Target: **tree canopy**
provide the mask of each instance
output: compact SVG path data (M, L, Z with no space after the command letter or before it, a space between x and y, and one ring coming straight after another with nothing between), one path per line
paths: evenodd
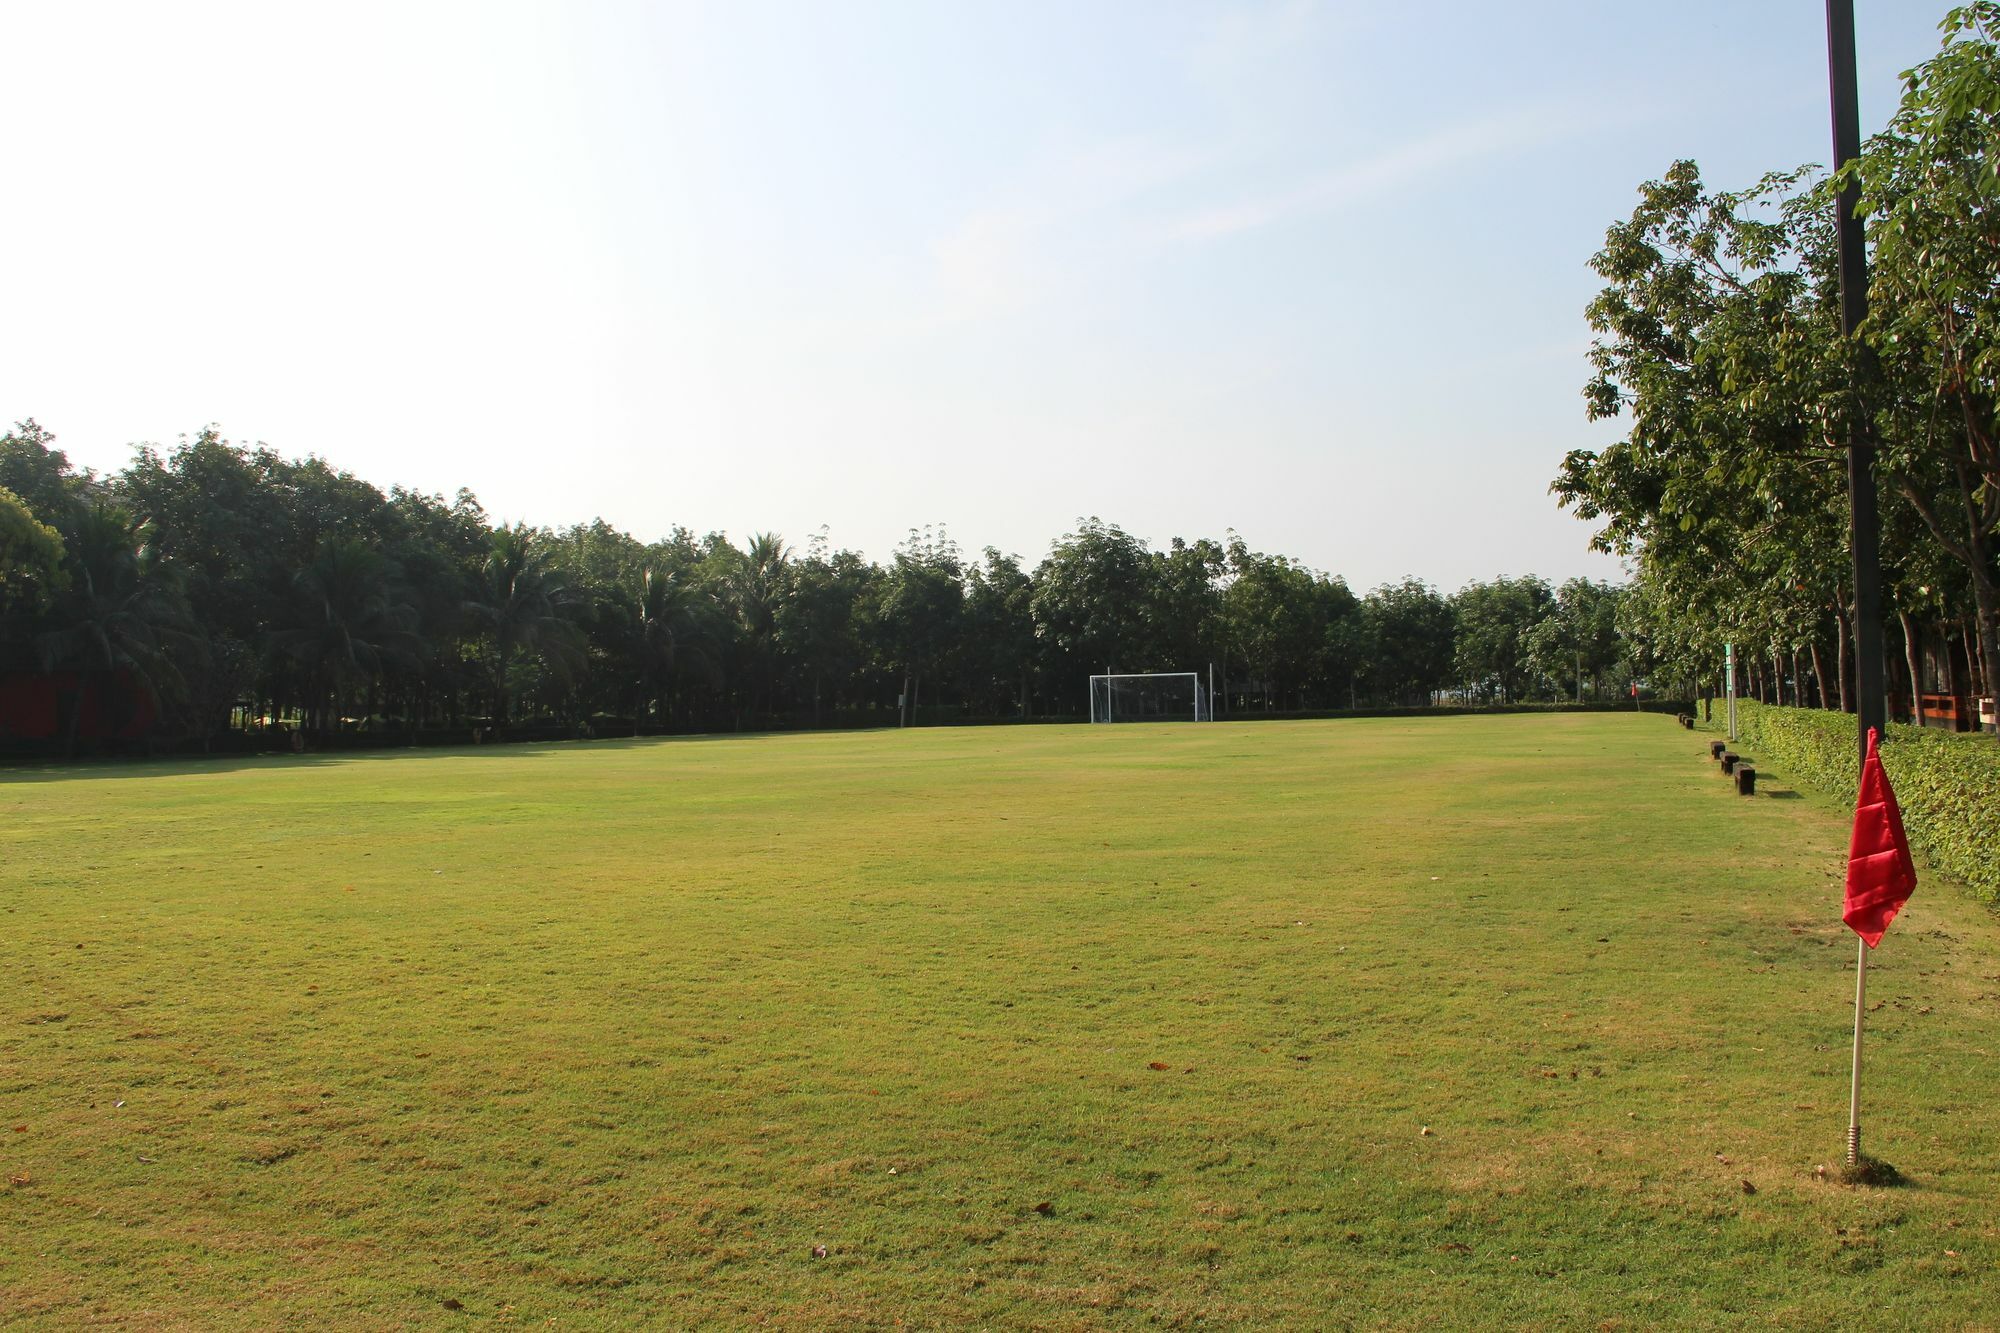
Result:
M311 735L366 729L622 726L677 730L1083 715L1093 672L1212 671L1221 713L1619 695L1624 679L1619 642L1590 637L1577 608L1532 577L1471 586L1452 597L1414 580L1356 595L1342 579L1252 548L1241 536L1174 538L1157 548L1110 522L1084 517L1034 564L990 547L972 559L942 527L919 528L881 564L813 535L800 547L771 532L740 543L679 527L649 542L597 521L556 530L492 524L474 496L385 491L325 461L234 444L209 427L167 449L145 446L115 475L78 474L43 427L26 421L0 439L0 553L0 672L124 671L154 696L170 738L206 742L233 726L287 726ZM1581 584L1614 604L1618 589Z
M1562 503L1599 524L1594 543L1637 564L1622 626L1647 659L1682 676L1715 680L1725 643L1735 643L1765 696L1850 708L1852 619L1844 447L1851 425L1876 441L1887 615L1903 641L1895 689L1913 712L1926 692L2000 694L2000 453L1999 394L2000 186L1999 6L1983 2L1950 11L1939 55L1910 72L1900 109L1852 167L1873 249L1869 320L1854 340L1840 332L1834 227L1838 182L1810 165L1774 172L1743 191L1714 191L1687 160L1642 187L1633 215L1611 226L1591 265L1607 284L1586 312L1595 335L1586 412L1627 426L1614 445L1569 453L1552 487Z

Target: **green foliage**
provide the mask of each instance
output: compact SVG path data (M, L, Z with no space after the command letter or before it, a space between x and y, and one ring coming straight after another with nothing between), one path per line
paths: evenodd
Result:
M800 552L771 532L741 543L679 527L648 543L599 519L558 530L493 525L476 498L380 489L325 462L232 443L211 426L166 451L143 445L125 470L104 478L75 473L43 428L28 421L0 441L0 472L55 507L40 518L59 533L99 529L99 512L125 514L108 537L128 571L64 546L65 597L0 615L0 667L31 670L112 629L111 606L70 579L87 566L108 572L136 597L117 624L125 647L89 659L148 664L171 742L213 744L232 725L263 734L229 743L345 745L344 734L568 734L593 716L645 731L765 728L898 720L920 722L1083 715L1087 676L1102 670L1213 672L1219 715L1431 705L1463 681L1454 675L1455 600L1414 579L1357 596L1342 579L1241 539L1173 538L1159 548L1101 519L1082 520L1035 564L993 548L970 560L942 528L919 529L882 564L814 536ZM1482 660L1511 701L1563 698L1609 654L1580 596L1615 602L1615 590L1577 584L1505 621Z
M1469 585L1454 598L1454 665L1459 677L1480 697L1493 696L1500 702L1517 701L1547 635L1536 636L1536 630L1546 619L1557 618L1557 601L1545 581L1531 576Z
M1376 588L1366 596L1362 609L1364 642L1369 652L1368 672L1379 698L1398 704L1413 705L1428 702L1430 693L1452 679L1455 618L1452 603L1431 586L1411 577L1399 583Z
M1912 843L1934 868L1967 884L1989 900L2000 902L2000 801L2000 746L1988 737L1892 724L1882 744L1883 763L1897 794ZM1747 751L1768 758L1791 776L1849 803L1856 792L1858 743L1853 717L1816 710L1761 705L1753 701L1738 700L1738 734ZM1725 702L1712 701L1718 721Z
M38 607L61 588L63 578L63 545L59 533L37 519L24 502L10 491L0 487L0 614L14 604Z
M1685 677L1712 677L1725 640L1759 664L1803 651L1828 659L1852 633L1843 453L1852 434L1872 441L1882 493L1882 554L1889 613L1938 634L1967 621L1985 669L1984 693L2000 693L2000 311L2000 48L2000 7L1983 2L1950 11L1940 53L1910 72L1900 109L1838 184L1855 189L1873 247L1869 318L1861 341L1841 333L1834 221L1843 199L1814 167L1772 173L1747 191L1713 192L1688 160L1643 186L1632 216L1611 226L1592 265L1607 284L1590 306L1593 374L1584 391L1590 417L1627 419L1626 437L1604 449L1572 451L1551 489L1583 518L1602 521L1595 543L1638 558L1645 643L1654 661ZM1824 660L1815 663L1825 706L1846 695Z

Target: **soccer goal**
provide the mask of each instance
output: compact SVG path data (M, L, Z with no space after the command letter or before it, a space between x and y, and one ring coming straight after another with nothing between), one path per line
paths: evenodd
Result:
M1159 721L1211 721L1210 698L1196 673L1101 674L1090 676L1091 722Z

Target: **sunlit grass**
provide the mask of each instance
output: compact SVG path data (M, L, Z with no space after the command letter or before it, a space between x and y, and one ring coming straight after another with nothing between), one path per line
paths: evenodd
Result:
M1837 914L1845 817L1760 764L1763 796L1739 799L1703 760L1705 741L1656 717L1558 716L1102 728L980 729L632 743L0 774L0 1213L0 1316L222 1325L508 1317L520 1322L1005 1325L1545 1323L1979 1324L2000 1308L2000 928L1951 885L1927 880L1873 965L1867 1144L1910 1178L1904 1189L1852 1190L1815 1174L1843 1148L1853 945Z

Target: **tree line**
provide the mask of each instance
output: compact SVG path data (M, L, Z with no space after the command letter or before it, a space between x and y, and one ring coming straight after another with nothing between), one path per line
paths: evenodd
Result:
M799 548L768 532L741 543L679 527L648 543L599 521L556 530L493 523L469 490L451 498L377 487L318 458L294 460L205 431L167 451L141 446L125 469L105 477L73 469L47 429L26 420L0 438L0 673L124 673L157 702L164 736L203 742L232 727L286 725L305 732L619 723L646 730L695 730L1084 715L1092 672L1213 671L1219 713L1423 705L1445 694L1478 702L1603 697L1622 693L1629 675L1616 625L1621 589L1580 579L1555 588L1535 577L1471 584L1450 597L1413 578L1356 596L1343 580L1249 548L1241 538L1174 540L1163 550L1094 517L1057 539L1034 567L990 547L971 557L941 527L917 530L882 564L816 536Z
M1595 337L1586 409L1593 419L1623 418L1629 431L1610 448L1571 452L1552 488L1563 504L1602 524L1595 545L1636 559L1622 625L1639 658L1655 671L1717 687L1726 644L1735 644L1749 692L1770 701L1854 710L1853 614L1844 445L1851 425L1874 440L1881 501L1885 640L1897 710L1922 721L1924 694L2000 696L2000 160L2000 4L1977 3L1947 13L1940 53L1909 73L1898 112L1840 178L1809 165L1771 173L1744 190L1715 190L1688 160L1641 187L1639 207L1611 228L1591 264L1606 284L1587 312ZM1857 185L1870 251L1870 315L1855 340L1841 334L1835 232L1838 189Z

